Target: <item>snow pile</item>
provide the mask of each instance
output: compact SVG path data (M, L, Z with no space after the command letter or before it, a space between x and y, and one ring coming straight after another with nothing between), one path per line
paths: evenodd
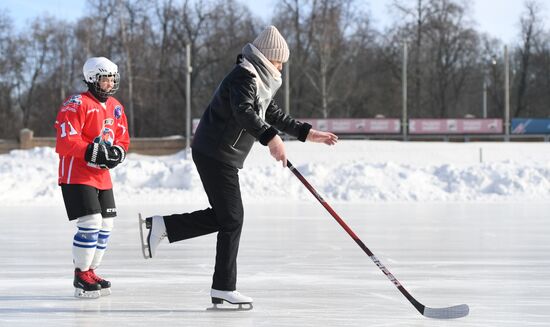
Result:
M440 143L377 141L342 141L334 147L296 142L287 142L287 152L290 160L327 201L377 202L503 201L550 201L550 152L546 143ZM206 203L206 197L193 163L188 154L183 151L174 155L154 157L130 153L126 162L112 171L117 203L184 203L195 202ZM52 148L36 148L29 150L16 150L0 156L0 205L63 203L57 181L58 157ZM256 144L239 175L244 201L283 201L288 198L313 200L308 191L288 169L284 169L270 157L267 148Z

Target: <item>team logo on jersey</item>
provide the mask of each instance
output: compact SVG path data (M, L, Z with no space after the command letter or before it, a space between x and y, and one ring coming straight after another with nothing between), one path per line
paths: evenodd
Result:
M66 107L63 107L61 110L61 112L72 111L70 112L75 112L75 113L77 112L76 109L70 106Z
M122 113L122 107L118 105L116 106L115 106L114 110L114 114L115 118L119 119L121 117Z
M71 104L81 105L82 101L81 100L81 95L73 95L63 103L63 106L67 106Z
M107 127L103 127L102 130L101 134L94 139L94 143L104 144L110 146L112 146L114 142L114 137L115 135L113 130Z
M94 139L94 143L104 144L110 146L114 144L115 132L110 128L106 126L115 124L114 123L114 119L110 118L108 118L103 121L103 125L101 129L101 133Z

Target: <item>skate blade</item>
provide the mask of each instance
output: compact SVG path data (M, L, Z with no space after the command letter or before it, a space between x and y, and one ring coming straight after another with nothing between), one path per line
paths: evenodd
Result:
M148 231L143 228L148 229L148 227L146 224L146 219L141 217L143 216L139 212L138 216L138 220L140 232L141 246L143 257L146 259L151 259L149 247L147 240L148 235Z
M100 294L103 298L103 296L107 296L111 294L111 288L103 288L100 290Z
M102 295L101 294L100 290L92 291L86 291L82 289L76 288L75 287L75 291L74 295L76 298L83 299L96 299L100 297Z
M222 299L216 299L215 303L212 304L214 305L206 310L213 311L249 311L253 309L253 304L251 303L231 303ZM222 303L225 302L225 304Z

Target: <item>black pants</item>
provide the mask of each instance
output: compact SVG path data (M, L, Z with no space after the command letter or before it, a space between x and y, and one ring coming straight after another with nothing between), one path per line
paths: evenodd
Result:
M244 215L237 168L194 151L192 155L210 204L211 208L190 213L176 214L164 217L168 238L171 243L211 233L217 232L216 260L212 288L219 290L226 290L231 291L236 290L237 264L237 256Z

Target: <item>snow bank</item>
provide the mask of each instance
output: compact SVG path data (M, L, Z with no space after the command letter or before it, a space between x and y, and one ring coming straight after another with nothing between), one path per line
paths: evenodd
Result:
M550 152L546 143L449 143L374 141L342 141L333 147L316 144L306 144L295 142L287 142L287 154L291 161L327 201L374 202L408 202L479 201L483 202L504 201L550 201ZM121 204L142 203L173 203L206 202L201 183L190 157L183 151L173 155L157 157L129 154L126 162L112 171L117 202ZM52 148L36 148L29 150L16 150L0 156L0 204L5 205L63 203L57 181L58 157ZM244 201L284 201L288 199L311 199L311 195L288 169L284 169L270 157L267 149L257 143L239 175Z

